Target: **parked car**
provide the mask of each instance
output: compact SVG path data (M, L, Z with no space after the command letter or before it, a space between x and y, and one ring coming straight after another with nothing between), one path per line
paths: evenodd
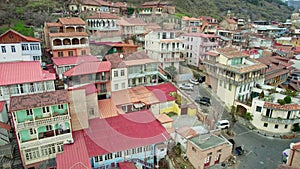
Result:
M205 76L201 76L198 78L198 82L201 83L205 82Z
M211 104L210 99L211 98L205 97L197 97L195 100L196 103L208 106Z
M228 120L221 120L216 123L216 127L219 129L228 129L230 126L230 124Z
M189 83L196 85L200 84L199 83L197 79L189 79Z
M193 86L194 88L193 84L187 83L183 83L185 84L179 84L179 88L185 90L193 90Z

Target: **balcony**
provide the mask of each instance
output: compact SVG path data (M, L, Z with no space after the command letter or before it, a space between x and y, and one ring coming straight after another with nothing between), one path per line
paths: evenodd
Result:
M63 122L70 120L70 116L68 114L64 115L57 115L56 117L54 112L53 117L51 117L45 118L32 121L25 122L21 123L17 123L16 125L16 129L17 131L26 129L35 128L39 126L44 126L58 123Z
M162 48L161 51L163 53L176 52L181 52L184 51L179 48L167 48L169 49Z
M98 82L108 82L110 79L110 77L102 77L100 78L96 78L95 81Z
M179 62L184 61L184 58L164 58L164 62Z
M37 145L48 144L49 144L62 141L66 141L68 139L72 139L72 135L70 131L69 133L65 133L50 137L44 137L41 139L40 140L36 139L35 139L28 141L20 143L21 150L22 149L33 147Z
M107 89L101 89L100 88L99 93L106 93L107 91Z
M107 26L103 27L96 27L88 26L87 29L90 30L106 31L116 31L120 30L120 27L105 27Z
M65 49L80 48L85 48L89 47L89 44L75 44L73 45L56 45L58 46L53 45L52 48L54 50Z
M290 119L274 118L272 118L265 116L262 115L261 120L262 121L273 123L280 124L293 124L298 123L300 122L300 118Z

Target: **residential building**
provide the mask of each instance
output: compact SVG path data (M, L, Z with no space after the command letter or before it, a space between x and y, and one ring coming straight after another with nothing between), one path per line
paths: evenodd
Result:
M71 89L80 87L89 84L94 84L96 87L98 91L98 100L110 98L111 92L110 75L111 63L107 61L103 62L85 62L74 67L63 73L64 80L65 84L65 89Z
M216 34L218 25L218 20L212 17L208 16L200 16L199 18L202 22L201 32L205 33L206 34Z
M22 61L37 61L41 62L42 59L41 56L42 55L41 48L40 40L29 36L25 36L11 29L0 35L0 44L1 48L0 57L0 62Z
M17 140L24 168L36 167L43 161L55 158L57 153L63 152L63 144L68 144L73 142L71 127L69 108L68 104L69 102L68 95L66 90L59 90L57 91L40 93L29 95L11 97L10 102L10 110L13 124L17 136Z
M54 82L55 78L55 74L49 73L48 71L42 70L41 66L39 61L25 61L21 62L8 62L0 63L0 78L1 76L0 85L0 101L4 100L9 102L10 97L15 96L25 95L45 92L48 91L54 91L55 89Z
M232 47L227 47L225 48L218 48L214 51L210 51L205 54L207 54L204 60L205 69L206 75L206 83L211 87L213 92L216 93L219 98L224 101L226 106L233 106L235 99L243 102L250 98L250 93L251 87L255 86L256 83L263 83L265 76L265 72L266 66L263 64L253 59L249 58L249 55L245 54L237 49Z
M220 40L220 36L216 36L211 34L195 33L187 33L189 34L185 34L181 35L181 36L184 41L185 51L186 53L184 54L186 58L187 64L196 67L200 67L198 66L203 65L203 60L206 52L212 50L213 50L219 47Z
M296 142L298 143L291 143L290 145L290 149L289 156L288 156L286 164L291 167L296 167L296 168L300 166L300 152L299 154L300 148L300 142Z
M275 41L277 44L285 46L292 46L292 37L278 37L280 38L276 38Z
M101 0L71 0L69 3L68 8L69 6L69 11L79 14L79 13L91 11L89 12L99 12L97 11L104 12L109 12L109 10L110 4L108 2Z
M107 52L106 56L107 55L115 53L133 53L138 51L138 45L131 44L127 43L117 43L113 44L106 44L108 45L112 48Z
M208 134L199 135L189 139L187 142L187 149L186 153L187 157L191 163L195 168L200 169L206 168L223 162L228 159L231 155L232 150L232 146L233 146L227 139L220 135L220 136L213 134L210 133Z
M198 18L196 18L184 16L182 18L182 26L181 30L182 30L187 33L200 33L201 31L202 21Z
M44 29L44 34L45 46L47 50L52 57L66 57L71 56L90 55L89 42L89 38L86 32L86 23L81 18L77 17L67 17L63 18L59 18L56 22L45 22Z
M238 29L238 25L236 21L234 19L230 18L225 18L225 19L221 21L219 25L226 30L233 31L237 30Z
M273 43L273 39L265 37L263 37L255 35L251 35L250 37L249 35L247 42L245 43L247 43L249 48L265 48L270 49L272 47Z
M95 56L90 55L88 56L80 56L62 57L55 57L51 58L53 62L53 68L54 68L59 79L63 79L63 73L79 64L87 62L95 62L100 60Z
M158 30L156 31L152 31L148 33L145 37L145 52L153 59L155 59L161 62L161 68L164 69L170 66L174 66L178 72L179 70L179 62L183 62L184 60L183 54L184 46L183 42L179 37L179 32L174 31L170 30Z
M293 125L300 122L300 113L299 115L300 108L299 104L300 100L299 98L291 97L291 103L286 103L279 100L283 100L287 96L283 90L279 88L274 88L273 86L259 85L258 88L252 88L252 96L254 97L252 101L252 105L250 111L253 116L253 120L251 122L257 129L262 130L269 132L276 133L287 133L292 131Z
M56 161L57 165L57 168L63 169L67 169L74 166L89 168L101 168L118 167L118 163L123 162L134 162L137 168L153 168L160 160L166 156L168 140L170 136L161 124L158 122L150 111L142 111L138 112L126 114L104 119L97 118L89 120L89 128L84 130L74 132L74 144L64 146L64 152L57 155Z
M11 133L10 135L11 127L9 121L7 109L6 102L4 101L0 101L0 146L5 145L10 143Z
M289 67L290 65L291 67L292 63L285 63L277 58L281 56L273 57L269 57L266 56L256 59L258 61L266 65L267 65L267 67L265 77L265 81L264 83L268 85L277 86L285 82L286 82L287 79L290 72Z
M109 13L99 13L99 12L89 16L88 16L86 20L87 26L86 28L88 33L91 34L90 39L99 41L104 42L120 42L121 40L121 31L119 25L116 24L119 22L119 17Z
M170 14L174 14L175 12L175 6L171 6L173 5L169 3L171 2L163 1L151 1L147 2L144 2L138 10L138 16L140 17L157 16L162 16L162 15L167 13Z
M141 18L134 18L121 17L118 23L118 24L120 27L122 39L124 42L124 40L128 40L135 39L135 42L138 43L144 44L145 38L146 29L147 25Z

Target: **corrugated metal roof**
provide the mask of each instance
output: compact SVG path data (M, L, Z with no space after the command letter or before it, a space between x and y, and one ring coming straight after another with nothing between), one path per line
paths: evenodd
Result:
M87 74L92 74L100 72L106 72L110 71L111 67L111 63L109 61L105 61L103 62L86 62L78 65L74 67L63 73L64 76L75 76Z
M101 119L103 118L107 118L117 116L118 114L117 109L115 105L112 100L113 99L102 99L104 100L99 100L98 102L99 114Z
M147 110L148 111L143 111L120 115L119 116L103 119L96 118L89 120L90 127L84 130L85 134L85 140L89 156L91 157L106 154L112 152L116 152L138 147L159 143L169 140L170 136L166 130L156 119L151 112Z
M8 131L11 129L11 126L7 124L0 121L0 128L2 128Z
M120 169L136 169L136 167L134 163L132 162L119 162L118 164Z
M177 88L171 83L167 82L169 83L165 83L152 86L144 86L153 93L160 102L163 102L175 100L177 99L175 98L170 95L170 92L177 92Z
M59 169L71 169L69 168L76 169L91 169L91 165L90 163L88 154L87 149L85 143L84 137L84 133L81 129L80 131L73 132L73 135L74 143L69 145L64 145L64 152L62 153L58 153L56 156L56 162L57 166L55 166Z
M92 55L88 56L82 56L66 57L53 57L52 60L54 64L58 66L69 65L77 65L84 62L90 62L99 61L97 57Z
M55 78L55 74L47 73L42 71L39 61L24 61L20 62L8 62L0 63L0 86L16 84L20 84L34 82L49 80L54 80Z

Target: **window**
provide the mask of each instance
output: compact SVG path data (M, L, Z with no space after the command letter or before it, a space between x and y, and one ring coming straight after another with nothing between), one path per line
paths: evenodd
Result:
M232 84L229 84L229 91L233 90L232 89Z
M26 51L29 50L28 44L22 44L22 51Z
M127 106L125 105L126 106L122 106L122 110L125 112L127 112Z
M273 109L267 109L266 114L266 116L271 118L272 116Z
M174 32L170 32L170 39L174 39Z
M125 89L125 82L123 82L122 85L122 89Z
M99 162L103 161L103 157L101 156L97 156L95 157L94 158L95 162Z
M30 135L36 134L36 130L32 128L31 127L29 131Z
M61 105L58 105L58 109L64 109L64 105L63 104L59 104Z
M227 85L225 81L224 82L224 87L226 90L227 86Z
M264 125L264 127L268 127L268 123L264 123L263 127Z
M256 110L257 112L261 112L262 108L261 106L256 106Z
M95 113L94 112L94 108L89 108L89 112L88 110L89 114L89 115L93 116Z
M125 76L125 70L121 70L121 76Z
M68 56L73 56L73 51L68 51Z
M278 129L279 125L277 124L275 124L274 128L277 129Z
M287 129L288 125L285 125L284 128Z
M162 35L162 39L166 39L167 37L166 36L166 32L163 32Z
M161 54L161 58L163 58L163 54Z
M81 55L86 55L86 50L82 50L81 53Z
M6 53L6 47L5 46L1 46L2 53Z
M222 80L220 80L220 85L222 88Z
M16 52L15 46L11 46L11 52L14 53Z
M50 125L46 125L46 130L48 131L52 130L52 126Z
M33 113L32 109L30 109L26 110L27 117L28 116L33 115Z
M39 60L37 61L41 60L40 56L33 56L33 60L35 61Z
M114 73L114 77L118 77L118 70L115 70Z
M122 157L122 152L116 152L115 154L115 158Z
M108 154L105 155L105 160L109 160L113 158L112 153Z
M40 48L38 44L30 44L30 50L40 50Z
M118 90L118 86L120 85L116 84L114 86L115 90Z
M43 113L49 113L50 112L50 108L47 106L48 107L43 107Z
M58 52L58 57L63 57L63 52Z

